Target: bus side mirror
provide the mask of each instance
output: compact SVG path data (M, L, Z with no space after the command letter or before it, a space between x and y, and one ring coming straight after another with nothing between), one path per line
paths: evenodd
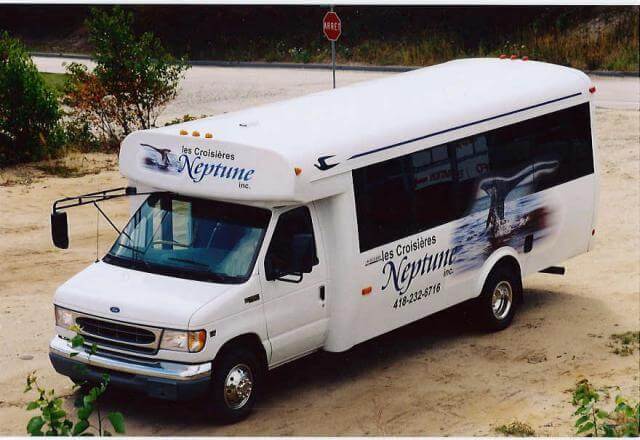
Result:
M292 250L291 254L291 258L294 268L293 272L300 273L311 273L314 263L314 245L313 236L310 234L295 234L293 238L291 246Z
M68 228L67 213L63 211L59 212L53 212L51 215L51 229L52 239L55 246L62 249L67 249L69 246Z
M265 262L265 278L269 281L278 280L288 282L298 283L302 281L303 273L311 273L314 265L317 263L316 258L313 238L312 234L295 234L286 247L286 256L278 256L275 254L268 253Z

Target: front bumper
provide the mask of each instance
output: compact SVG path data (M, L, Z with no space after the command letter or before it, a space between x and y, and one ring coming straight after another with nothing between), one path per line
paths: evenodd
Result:
M116 387L129 389L144 393L151 397L173 400L186 400L198 397L208 392L210 380L211 362L200 364L183 364L169 361L151 360L136 360L119 356L102 353L92 355L80 348L72 348L69 342L56 335L51 341L49 357L54 368L57 372L76 380L87 380L91 382L100 382L104 373L108 373L110 377L110 384ZM80 369L79 366L84 364L85 368ZM77 352L75 356L70 355Z

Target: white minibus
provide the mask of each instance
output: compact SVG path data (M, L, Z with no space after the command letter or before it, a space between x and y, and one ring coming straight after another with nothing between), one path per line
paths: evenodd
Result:
M592 94L595 90L587 76L575 69L521 59L463 59L251 109L130 134L122 143L118 162L129 186L55 201L51 218L54 244L65 249L69 244L66 209L129 195L132 216L106 255L60 286L55 295L55 335L50 344L50 360L57 371L75 380L98 380L105 371L111 374L111 384L167 399L206 398L211 412L224 421L240 420L250 412L267 371L318 350L341 352L367 340L460 303L471 305L472 317L487 330L502 330L510 324L523 294L522 279L533 272L563 273L560 262L589 250L593 243L597 190ZM70 347L75 330L83 334L87 347ZM87 365L81 378L77 364Z

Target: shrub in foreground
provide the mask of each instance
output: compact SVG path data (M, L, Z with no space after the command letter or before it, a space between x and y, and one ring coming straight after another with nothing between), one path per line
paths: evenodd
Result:
M640 402L632 402L621 396L617 396L615 400L615 407L609 411L604 410L599 404L600 394L588 380L584 379L577 383L572 396L572 403L577 409L574 414L577 418L575 425L577 435L616 437L638 437L640 429Z
M54 389L48 390L40 386L34 371L27 376L25 392L35 391L38 397L29 403L26 409L30 411L38 410L40 414L32 417L26 427L27 433L32 436L88 436L92 435L105 436L113 435L107 428L108 420L115 433L125 434L124 418L121 412L110 412L105 415L100 412L99 400L106 390L110 379L109 374L103 374L102 379L99 384L89 387L89 383L81 383L74 385L74 390L81 390L75 403L76 411L75 418L64 410L62 398L56 395ZM72 347L81 347L85 345L85 340L81 335L77 334L71 339ZM95 343L90 349L91 355L96 353ZM79 368L79 373L83 374L82 367L87 368L82 364ZM79 331L79 327L74 330Z
M10 37L6 32L0 35L0 166L43 159L55 155L64 143L64 132L60 125L61 113L55 93L48 89L23 45L17 40Z

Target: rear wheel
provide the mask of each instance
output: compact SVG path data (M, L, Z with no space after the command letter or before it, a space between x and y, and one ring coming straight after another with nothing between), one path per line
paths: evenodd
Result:
M480 326L484 329L490 331L499 331L509 326L515 314L517 307L521 301L522 289L520 274L510 267L506 265L502 265L493 269L485 282L482 293L475 301L475 316Z
M212 414L215 418L224 423L231 423L239 421L247 417L253 408L260 387L263 374L263 369L256 354L244 347L238 346L227 349L214 361L211 388L211 397L210 401Z

